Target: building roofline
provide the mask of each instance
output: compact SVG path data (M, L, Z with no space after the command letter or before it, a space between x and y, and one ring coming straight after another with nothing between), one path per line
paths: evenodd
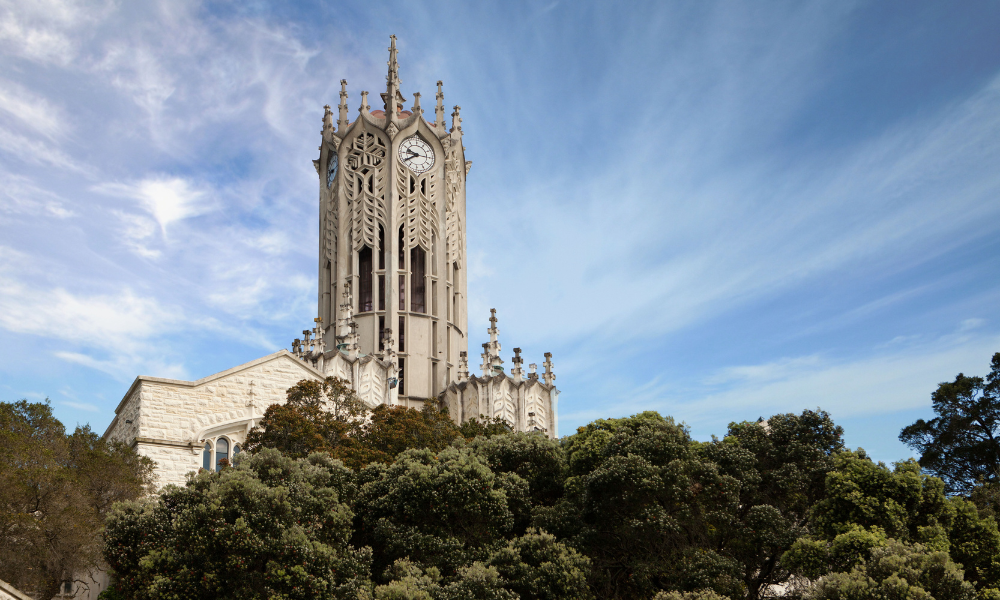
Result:
M190 381L141 375L136 377L134 381L115 410L116 416L123 407L125 402L142 381L191 388L201 386L221 378L286 356L310 374L323 379L323 374L314 367L296 358L286 349L282 350L260 358L208 376L195 381Z

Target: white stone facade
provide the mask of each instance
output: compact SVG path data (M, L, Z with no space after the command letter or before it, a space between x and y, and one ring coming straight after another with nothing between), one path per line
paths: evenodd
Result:
M157 462L158 485L183 484L186 474L204 467L214 469L219 458L231 459L270 404L285 402L286 390L305 378L343 377L370 407L382 404L421 407L429 400L447 408L457 423L480 417L501 417L516 431L537 431L556 438L558 392L548 352L540 379L533 363L525 375L517 348L509 376L503 370L495 310L491 316L490 342L484 345L482 376L469 376L467 355L465 184L471 162L465 159L458 106L447 129L440 81L434 122L425 121L417 93L411 110L403 110L394 37L392 38L384 110L371 111L364 91L356 120L348 120L346 81L342 81L337 127L327 106L319 158L314 162L319 178L319 270L318 319L292 347L194 382L139 376L119 404L104 437L127 442Z

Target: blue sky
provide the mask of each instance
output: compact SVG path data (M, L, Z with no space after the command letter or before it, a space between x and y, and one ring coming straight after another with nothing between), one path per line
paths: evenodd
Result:
M489 307L496 307L504 349L520 346L531 363L551 350L561 391L560 434L593 420L654 409L686 422L699 440L724 433L728 422L821 406L846 428L847 441L888 462L911 455L895 438L902 426L930 413L930 393L959 372L984 375L1000 341L1000 5L995 2L651 3L519 2L100 2L0 0L0 400L50 398L59 419L103 429L136 374L197 379L285 347L314 317L318 182L313 166L324 104L337 104L340 78L348 79L352 115L364 90L383 90L389 33L398 35L403 92L433 98L435 80L443 79L446 105L461 104L468 158L474 162L468 184L470 350L485 341Z

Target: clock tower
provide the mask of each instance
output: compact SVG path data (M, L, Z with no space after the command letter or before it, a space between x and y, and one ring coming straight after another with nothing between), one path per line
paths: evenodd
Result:
M415 406L427 398L436 397L457 375L459 355L468 351L465 182L471 163L465 159L459 106L454 106L449 127L446 123L442 82L438 81L433 120L425 119L419 92L408 109L400 87L396 40L392 35L389 50L388 73L380 109L371 110L368 92L362 92L357 115L350 119L346 81L342 80L336 125L330 107L326 108L319 159L315 162L320 178L320 207L318 323L328 352L336 339L336 348L351 358L375 355L392 364L386 375L393 403Z
M159 485L184 483L186 473L200 469L215 470L240 452L249 431L259 424L268 406L286 402L286 390L304 379L343 378L368 406L387 405L420 408L429 403L446 410L456 423L481 418L501 418L513 431L534 432L554 438L558 435L558 397L551 353L545 353L542 373L533 362L525 372L520 348L514 348L509 374L504 370L496 311L492 309L478 375L469 371L467 326L466 179L471 163L465 156L458 105L446 125L441 81L437 85L434 120L426 119L417 93L407 111L398 74L396 39L391 37L386 91L381 94L382 109L370 110L367 92L361 92L360 108L352 120L349 116L346 82L342 80L337 121L326 106L318 158L313 161L319 178L318 313L313 326L292 342L292 351L282 350L195 381L138 376L118 406L104 438L125 442L155 461Z

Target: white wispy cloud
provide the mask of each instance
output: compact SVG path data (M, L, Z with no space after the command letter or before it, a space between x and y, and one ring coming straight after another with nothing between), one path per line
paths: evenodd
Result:
M167 227L175 222L207 212L213 208L211 203L205 201L206 192L184 178L177 177L155 176L132 183L105 183L92 187L95 192L120 196L137 200L155 219L163 236L167 235ZM144 227L131 220L132 236L141 239L147 237Z

